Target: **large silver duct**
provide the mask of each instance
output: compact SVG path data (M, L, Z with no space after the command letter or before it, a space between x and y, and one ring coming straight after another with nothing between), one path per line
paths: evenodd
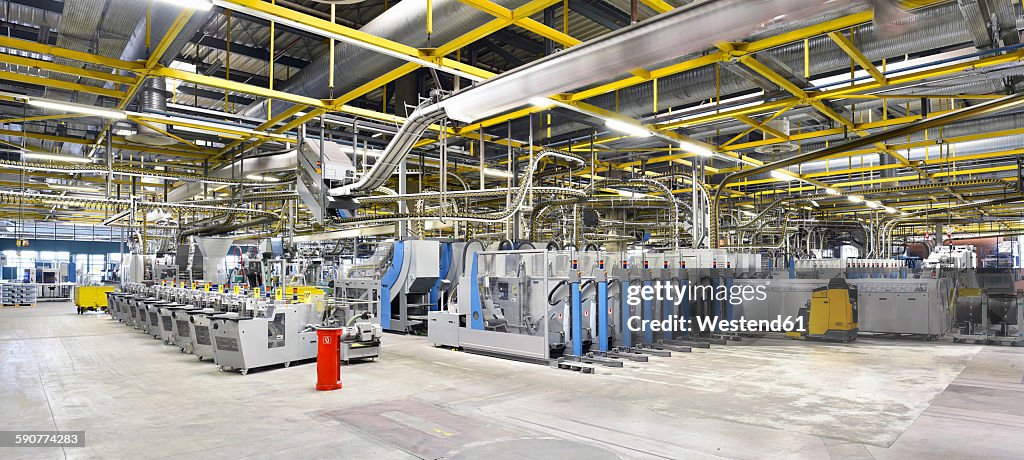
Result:
M427 2L412 0L404 0L393 6L362 27L360 31L418 48L442 45L494 19L492 15L456 0L436 0L432 2L433 18L444 18L433 23L433 33L428 41L425 31ZM390 57L348 43L338 43L335 48L335 82L334 95L339 96L357 88L376 77L403 65L405 61ZM308 65L280 87L280 91L321 99L330 97L328 84L330 56L325 54ZM243 116L267 119L266 100L252 104L242 111ZM526 4L528 0L496 0L495 3L507 8L513 9ZM290 103L278 101L272 105L275 115L291 107Z
M863 5L863 0L847 0L826 2L799 0L719 0L677 9L526 65L454 94L436 103L449 118L464 122L480 119L520 106L535 97L544 97L613 76L618 73L664 61L682 53L693 52L703 47L704 43L734 40L749 35L782 14L793 20L800 20L820 15L827 7L832 9ZM357 184L332 190L331 196L349 195L355 192L367 192L379 186L403 160L412 147L408 134L419 135L429 119L427 115L436 113L438 108L417 108L416 116L410 118L403 128L407 136L396 136L385 151L384 158L388 161L380 161Z
M167 99L170 95L166 88L166 80L162 77L149 77L139 89L138 100L141 112L158 112L165 113L167 108ZM212 12L197 10L171 43L158 62L163 65L169 65L196 32L206 24ZM182 7L166 2L153 2L150 27L151 44L157 43L167 34L173 23L182 11ZM146 18L145 14L132 33L119 59L130 61L145 60L150 56L146 44ZM130 142L147 145L162 146L171 145L177 142L139 123L136 133L125 137ZM161 129L166 129L166 125L153 124Z
M958 6L954 3L947 3L921 10L895 34L869 23L854 28L855 44L872 61L972 42L972 38ZM694 103L711 98L716 94L715 66L704 66L693 70L658 79L658 106L669 107ZM808 41L811 56L810 69L812 75L827 73L849 68L850 57L827 36L815 36ZM649 82L624 88L618 91L618 112L628 116L637 117L650 113L653 96L653 83ZM794 69L803 69L803 42L786 45L758 53L759 60L773 60ZM730 94L759 89L754 83L724 69L720 72L721 94ZM589 104L609 110L616 108L616 93L609 93L586 100ZM568 123L552 127L551 136L558 136L585 128L582 124ZM755 34L749 40L755 40L764 36Z

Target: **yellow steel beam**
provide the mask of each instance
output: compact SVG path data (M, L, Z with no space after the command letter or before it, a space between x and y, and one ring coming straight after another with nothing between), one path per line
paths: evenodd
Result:
M132 71L140 70L144 69L144 64L140 62L127 61L89 53L67 49L55 46L40 43L0 36L0 47L17 49L25 51L32 52L42 55L64 58L78 61L86 63L96 64L116 69ZM5 60L8 55L4 55Z
M668 3L663 0L640 0L640 2L649 7L658 13L664 13L672 10L674 7Z
M775 137L776 138L785 141L789 140L789 136L769 126L765 123L760 123L744 115L738 115L736 119L750 126L754 129L760 130Z
M49 115L44 115L25 117L16 118L0 119L0 125L5 124L19 123L55 119L64 119L86 117L91 115L84 114L62 113L63 114Z
M260 0L225 0L226 3L241 6L243 11L248 10L279 18L281 22L293 22L338 37L355 45L360 46L398 58L420 63L429 63L439 68L459 72L474 71L472 67L447 58L430 50L421 50L395 41L380 37L297 11Z
M281 91L273 90L259 86L241 83L225 79L193 73L158 65L149 73L154 76L161 76L206 86L255 95L261 97L277 99L309 106L320 107L326 107L325 103L321 100L298 95Z
M496 18L473 30L464 34L448 43L440 46L436 50L437 55L447 55L465 46L512 24L519 18L528 18L533 15L542 11L546 8L560 2L560 0L534 0L519 7L512 11L511 18Z
M738 134L720 146L718 148L725 148L747 135L753 131L760 128L788 111L796 105L792 105L781 109L759 123L755 123L748 129ZM776 136L776 142L785 142L790 140L790 136ZM739 115L738 120L740 116L741 118L750 120L744 115Z
M124 99L127 93L111 89L54 79L6 71L0 71L0 79L4 79L14 81L30 84L58 88L62 89L106 96L119 99Z
M947 75L970 69L984 68L997 65L1012 63L1024 59L1024 50L1019 50L1009 53L971 61L960 62L937 68L892 77L888 79L888 86L912 82L928 78ZM687 126L694 126L719 120L733 118L736 114L749 115L763 113L778 109L788 104L800 103L805 102L798 98L779 100L755 106L723 111L689 119L654 125L659 129L669 129ZM884 86L877 82L872 81L822 92L814 93L813 97L819 100L840 98L853 93L878 89Z
M573 47L583 42L562 32L550 27L530 18L524 18L517 21L515 24L529 31L558 43L566 47Z
M851 57L856 64L866 71L880 84L886 84L887 80L880 70L858 49L851 40L838 31L832 31L827 34L842 50Z
M200 148L193 143L169 132L152 123L147 122L141 119L136 118L134 121L150 129L176 141L188 148L194 150L198 149Z
M135 79L131 77L113 73L59 64L51 61L47 61L10 54L2 54L0 59L10 65L16 65L40 69L70 75L108 81L125 84L131 84Z
M179 34L184 27L191 18L194 12L192 8L183 8L182 10L172 23L165 35L157 45L156 47L152 49L150 55L145 64L146 69L153 69L166 52L173 41Z

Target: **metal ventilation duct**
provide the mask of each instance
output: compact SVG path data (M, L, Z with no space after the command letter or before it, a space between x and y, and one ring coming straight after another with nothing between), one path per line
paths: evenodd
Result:
M893 33L871 23L854 27L857 47L872 61L899 56L909 55L973 42L957 3L944 3L932 7L916 11L912 20L906 22L904 30ZM658 99L660 107L675 107L705 101L716 94L715 66L704 66L699 68L658 79ZM584 102L609 110L617 109L619 113L633 117L641 117L650 113L653 96L653 84L649 82L627 87L616 92L593 97ZM809 53L815 58L810 61L810 71L813 76L849 68L850 57L827 36L819 35L808 40ZM803 69L804 43L800 42L782 46L758 53L757 58L774 60L793 69ZM721 94L725 95L742 93L759 89L754 83L728 72L721 72ZM566 123L551 127L551 136L555 137L592 127L578 123ZM776 31L754 34L749 39L754 40L781 33L789 28ZM692 55L685 58L672 60L651 68L659 68L697 56ZM786 21L798 21L788 15ZM704 45L708 40L698 39Z
M471 122L521 107L531 98L544 97L578 88L640 68L654 65L679 56L700 51L715 43L737 41L762 29L763 25L784 17L787 21L804 20L834 9L843 9L868 3L856 0L831 1L783 0L719 0L697 3L676 9L510 71L454 95L442 103L449 117L458 121Z
M433 33L428 41L424 28L427 2L407 0L399 2L362 27L360 31L418 48L437 46L451 41L463 34L494 20L494 16L456 0L432 0L433 17L445 19L433 23ZM338 43L335 48L335 96L340 95L353 90L379 76L400 67L405 61L389 57L348 43ZM321 99L330 97L328 83L330 56L325 54L308 65L279 88L281 91ZM241 112L243 116L262 119L267 117L265 100L251 105ZM511 9L527 4L527 0L495 0L498 5ZM273 111L275 115L287 110L293 104L275 100Z
M780 143L761 146L755 148L756 152L764 154L780 154L792 152L798 149L799 145L789 142ZM790 121L785 118L779 118L765 123L766 127L783 135L784 138L788 138L790 134Z
M165 81L164 77L151 77L146 80L139 90L138 97L141 112L166 112L168 94ZM171 43L160 60L160 65L169 65L193 35L206 24L212 12L197 10ZM150 34L153 44L165 36L182 10L180 6L164 2L153 2L152 7ZM145 14L132 33L119 59L131 61L148 59L149 51L146 45L146 20ZM128 142L157 146L164 146L176 143L176 141L142 125L138 125L137 133L127 137ZM167 125L158 125L162 129L166 129Z
M154 77L146 80L140 89L139 102L141 112L155 112L162 113L166 112L168 94L166 90L166 80L162 77ZM126 137L126 140L132 143L154 146L167 146L175 144L177 141L144 125L136 123L137 132ZM152 123L158 128L164 130L168 130L168 124Z

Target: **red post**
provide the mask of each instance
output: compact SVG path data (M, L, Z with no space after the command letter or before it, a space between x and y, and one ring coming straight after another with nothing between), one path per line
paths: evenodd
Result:
M340 340L343 330L339 327L322 327L317 329L318 344L317 363L317 378L316 391L328 391L341 389L342 385L341 381Z

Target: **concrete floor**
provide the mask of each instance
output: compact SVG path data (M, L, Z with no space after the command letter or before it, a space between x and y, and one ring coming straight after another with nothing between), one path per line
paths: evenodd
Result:
M587 375L429 347L424 338L386 335L382 360L343 368L344 390L314 392L315 364L249 373L220 373L212 363L199 361L100 314L78 316L67 302L17 309L0 309L0 430L86 430L86 448L0 448L0 458L373 458L533 459L762 458L1020 458L1024 448L1024 349L866 339L847 346L767 338L701 350Z

